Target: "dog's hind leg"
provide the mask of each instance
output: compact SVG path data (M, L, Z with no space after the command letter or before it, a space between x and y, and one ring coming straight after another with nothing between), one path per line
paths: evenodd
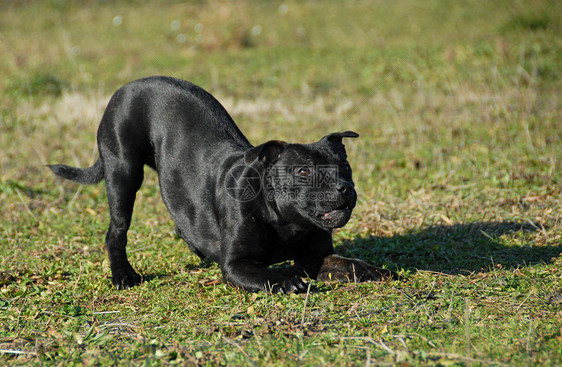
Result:
M105 176L110 213L110 223L106 238L106 247L108 252L112 274L112 283L119 289L128 289L141 283L141 276L133 269L128 260L126 252L127 234L130 225L136 193L140 187L143 180L143 168L142 164L138 164L134 165L129 162L113 162L109 158L109 162L105 161L106 165Z

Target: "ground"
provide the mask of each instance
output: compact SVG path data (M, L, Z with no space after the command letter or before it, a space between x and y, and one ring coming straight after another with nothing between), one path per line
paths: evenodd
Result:
M561 212L562 204L561 5L555 1L470 2L426 1L239 1L125 1L14 1L3 5L0 15L0 247L0 365L174 365L562 365L562 242ZM333 131L356 130L361 136L346 143L360 200L349 224L334 232L337 252L396 270L402 279L386 283L344 284L310 282L309 292L301 295L248 294L222 284L218 265L202 265L174 233L174 227L160 197L155 173L147 169L144 185L138 195L128 247L132 264L147 280L129 292L113 289L103 242L109 218L104 185L81 186L55 178L44 165L55 162L88 167L96 158L95 132L111 92L126 82L149 75L171 75L196 82L216 96L254 145L272 139L309 143Z

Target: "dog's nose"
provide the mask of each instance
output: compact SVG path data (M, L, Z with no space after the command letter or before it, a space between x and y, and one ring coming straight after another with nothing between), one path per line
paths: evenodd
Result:
M350 183L346 182L341 182L337 185L336 189L341 193L345 195L350 195L353 191L353 187Z

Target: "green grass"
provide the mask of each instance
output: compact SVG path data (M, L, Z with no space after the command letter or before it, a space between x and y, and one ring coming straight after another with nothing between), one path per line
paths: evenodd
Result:
M358 365L562 365L562 236L561 223L562 204L561 5L554 1L485 2L409 1L394 2L350 1L257 2L93 1L48 1L4 3L0 17L0 325L0 365L8 365ZM155 173L148 171L137 201L128 245L132 265L149 280L131 291L118 292L112 287L103 241L109 219L103 185L80 186L56 179L43 165L56 162L85 166L95 159L95 132L110 93L130 80L155 74L172 75L193 81L213 93L225 105L248 138L256 144L271 139L309 143L334 130L356 130L362 137L346 143L360 199L350 223L335 233L336 251L397 270L403 279L381 284L333 284L312 282L309 295L248 294L223 285L217 265L203 267L178 237L160 197Z

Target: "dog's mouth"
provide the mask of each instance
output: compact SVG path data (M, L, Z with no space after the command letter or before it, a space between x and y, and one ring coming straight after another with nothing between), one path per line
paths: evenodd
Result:
M349 205L345 204L341 206L331 210L327 211L320 215L321 219L328 219L339 215L343 213L350 213L351 209Z
M340 227L346 224L349 219L351 215L352 207L346 203L342 205L330 210L310 211L311 216L315 218L323 226L330 228L335 228Z

